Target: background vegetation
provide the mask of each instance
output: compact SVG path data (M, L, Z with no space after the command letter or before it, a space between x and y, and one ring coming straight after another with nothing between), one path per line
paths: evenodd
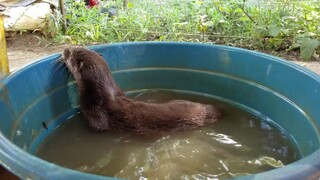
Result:
M97 8L87 9L83 3L76 2L72 0L67 0L67 11L66 18L69 25L65 36L61 31L54 41L78 44L109 43L131 41L187 41L222 44L266 51L281 52L300 52L301 59L309 60L314 57L318 57L320 53L320 4L318 0L301 1L297 0L129 0L127 8L123 8L123 0L106 1L102 1L102 8ZM111 10L117 9L117 15L112 17L109 16L107 9Z

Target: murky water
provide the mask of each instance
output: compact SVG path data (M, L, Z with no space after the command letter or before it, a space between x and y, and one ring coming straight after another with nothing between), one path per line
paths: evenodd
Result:
M97 133L89 130L82 115L78 114L65 123L50 135L40 147L36 154L41 158L59 165L77 170L101 175L133 179L145 178L156 179L222 179L265 171L285 165L299 159L299 154L295 147L285 134L274 126L242 110L229 105L206 97L163 91L150 91L140 94L132 94L133 98L151 102L163 102L175 99L185 99L205 103L212 103L223 109L224 119L212 125L189 131L168 134L161 136L137 136L124 133L110 132Z

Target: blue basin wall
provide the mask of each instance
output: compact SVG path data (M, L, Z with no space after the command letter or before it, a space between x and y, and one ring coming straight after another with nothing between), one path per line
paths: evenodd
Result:
M90 47L103 55L107 60L116 81L124 91L132 91L146 89L169 89L189 91L216 96L219 99L233 103L267 120L272 120L287 132L296 143L301 154L304 158L285 167L256 175L241 177L247 179L258 178L275 177L291 179L312 176L320 171L320 139L319 134L320 112L320 80L319 76L301 67L266 54L230 47L189 43L143 42L145 43L128 43L96 46ZM61 55L56 54L44 58L17 71L4 78L0 82L0 162L20 177L36 179L50 178L55 179L70 177L95 178L99 179L104 177L82 173L59 167L31 155L42 139L52 130L64 120L78 111L76 86L73 79L64 68L53 62ZM44 124L49 127L49 131L44 128Z

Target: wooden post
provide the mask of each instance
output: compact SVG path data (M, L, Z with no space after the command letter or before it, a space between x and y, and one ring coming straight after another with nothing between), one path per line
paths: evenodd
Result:
M62 17L62 29L64 33L65 34L66 34L67 26L65 15L64 0L59 0L59 4Z
M0 78L9 73L9 67L7 54L7 50L5 36L5 32L4 27L3 18L4 17L0 16Z
M123 0L123 8L126 9L128 8L128 0Z

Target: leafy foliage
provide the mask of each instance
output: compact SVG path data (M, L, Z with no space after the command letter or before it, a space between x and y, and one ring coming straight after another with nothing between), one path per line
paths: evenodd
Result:
M144 41L148 40L167 41L191 41L196 42L217 43L254 49L288 51L295 51L300 50L301 57L305 60L310 60L313 55L320 53L319 43L320 35L320 3L316 0L305 1L291 0L271 0L267 1L257 0L175 0L133 0L129 1L127 8L122 8L123 0L103 1L102 7L106 9L115 6L118 10L117 16L109 17L107 12L102 12L100 8L87 9L83 3L68 0L66 18L68 22L68 27L67 34L57 36L57 41L62 41L77 44L107 43L129 41Z
M300 38L302 39L299 39L300 46L301 56L303 60L307 60L311 59L312 56L315 50L319 45L320 42L318 40L314 39L304 38Z

